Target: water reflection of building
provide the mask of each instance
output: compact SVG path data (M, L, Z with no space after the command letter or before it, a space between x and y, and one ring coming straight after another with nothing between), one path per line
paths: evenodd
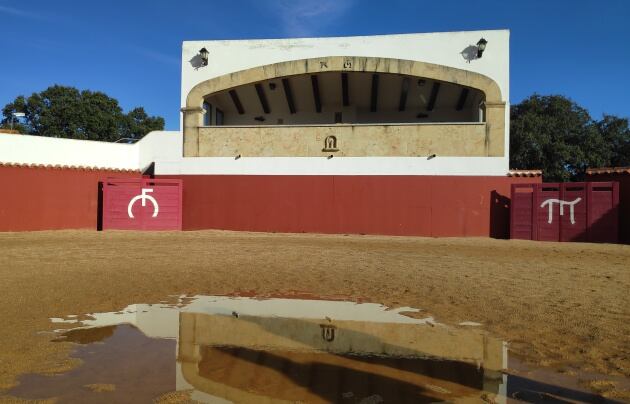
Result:
M339 402L345 395L360 398L378 395L386 402L424 402L462 397L479 397L481 391L498 394L502 383L501 371L504 367L505 354L504 343L488 336L479 329L455 330L447 327L414 324L316 320L312 319L213 315L182 312L180 322L177 359L182 380L178 380L178 389L194 388L200 392L238 402L256 403L269 401L304 402Z
M381 305L326 301L273 299L265 300L219 297L201 297L178 308L165 305L133 305L119 314L95 314L96 320L88 320L85 324L102 326L127 322L133 324L149 337L177 339L176 385L178 390L194 390L193 398L202 401L266 402L273 401L331 402L353 397L359 399L378 394L388 402L404 402L406 398L415 397L415 402L449 400L455 397L479 397L481 393L504 396L505 383L500 371L506 367L507 356L505 344L476 327L453 328L434 323L431 318L417 319L400 314L409 308L390 310Z

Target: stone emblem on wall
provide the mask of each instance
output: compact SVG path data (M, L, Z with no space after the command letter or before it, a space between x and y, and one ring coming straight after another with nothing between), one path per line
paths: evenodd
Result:
M322 324L320 324L323 339L328 342L332 342L335 338L336 328L334 325Z
M337 146L337 139L336 137L331 135L332 136L327 136L324 140L324 148L321 150L324 152L335 152L339 151L338 147Z
M343 68L346 69L351 69L353 64L351 59L346 59L345 61L344 59Z

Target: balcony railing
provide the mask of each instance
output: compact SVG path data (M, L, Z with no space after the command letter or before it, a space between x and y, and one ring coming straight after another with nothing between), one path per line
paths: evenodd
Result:
M292 125L218 126L199 127L199 156L216 157L232 157L237 155L267 157L313 157L330 155L352 157L379 156L425 156L434 154L442 156L487 156L486 123L463 123L435 122L437 123L366 124ZM329 147L334 142L335 148Z

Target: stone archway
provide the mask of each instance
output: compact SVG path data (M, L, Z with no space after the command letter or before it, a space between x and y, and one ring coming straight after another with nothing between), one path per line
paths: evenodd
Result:
M211 94L239 86L282 77L327 72L361 72L401 74L452 83L481 90L485 95L485 117L486 125L485 148L487 156L504 156L505 116L505 102L502 97L499 87L495 81L481 74L446 66L417 61L372 57L353 57L334 56L328 57L296 60L255 67L206 80L193 87L187 96L186 105L182 110L183 118L184 157L199 157L199 129L203 121L203 110L202 105L205 97Z

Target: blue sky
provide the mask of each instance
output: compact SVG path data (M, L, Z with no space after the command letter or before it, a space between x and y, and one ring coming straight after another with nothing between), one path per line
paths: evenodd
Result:
M598 119L605 113L628 117L630 113L630 1L626 0L535 0L525 1L491 0L479 2L444 0L437 1L409 0L362 1L358 0L156 0L151 1L113 0L108 1L66 0L0 0L0 107L20 95L29 95L55 84L102 91L119 100L124 110L143 105L149 113L165 117L167 129L179 129L180 49L182 40L269 38L304 36L338 36L509 28L511 32L511 102L516 103L533 93L566 95L585 107Z

